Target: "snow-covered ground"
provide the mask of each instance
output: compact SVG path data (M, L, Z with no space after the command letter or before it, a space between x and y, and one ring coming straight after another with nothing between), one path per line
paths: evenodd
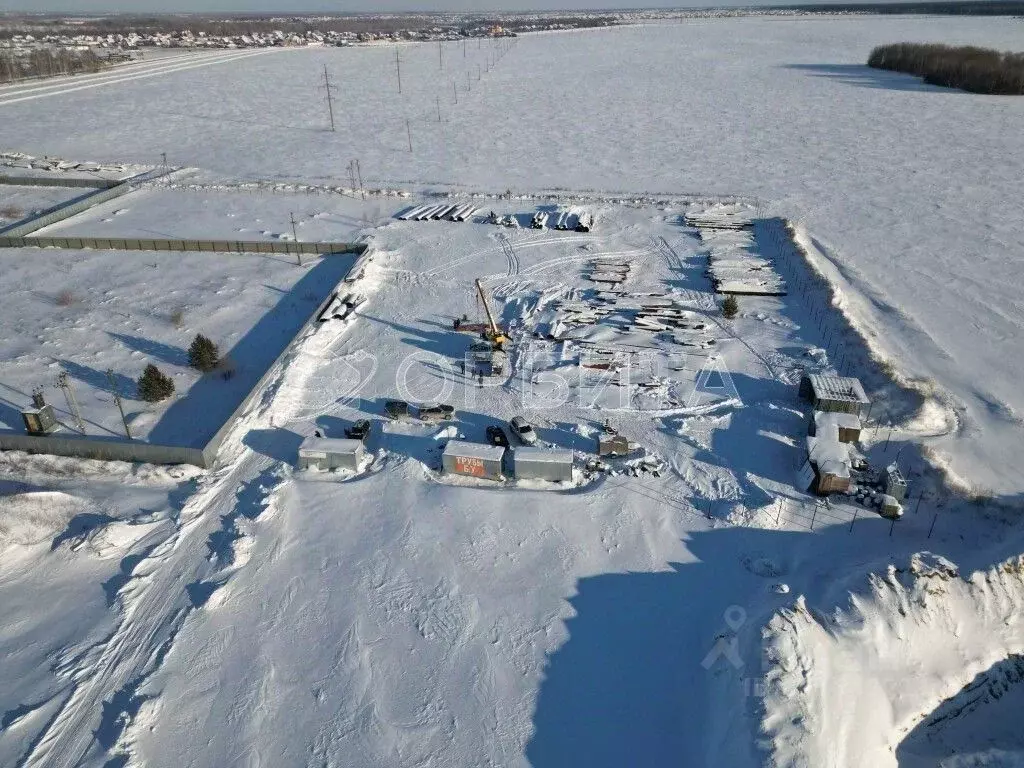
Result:
M217 430L261 375L346 273L354 257L305 258L300 268L293 257L221 254L11 249L1 253L5 263L0 276L0 290L4 297L4 321L0 341L0 428L22 432L21 410L31 405L30 394L35 387L45 387L47 401L57 409L59 419L72 431L76 425L65 397L54 385L61 369L67 372L89 435L124 435L107 371L111 370L135 438L171 445L202 446ZM197 333L208 335L234 364L235 374L228 381L215 374L202 376L188 365L188 348ZM138 399L136 381L148 363L153 363L175 381L175 396L153 405Z
M11 185L0 185L0 229L30 215L90 192L91 190L56 187L46 187Z
M938 381L961 410L961 430L938 447L952 456L955 471L999 493L1023 490L1008 448L1022 440L1021 356L1006 353L1020 337L1018 256L1024 247L1019 199L1024 191L1023 101L930 88L907 76L872 71L862 66L872 45L907 39L1020 49L1024 31L1021 19L812 17L697 20L620 29L525 36L492 68L486 44L448 45L439 61L437 45L401 46L402 94L398 92L392 47L279 51L219 55L195 63L215 63L87 90L49 89L32 100L3 103L4 144L27 152L117 162L156 163L164 151L172 164L195 166L228 177L345 181L349 160L358 158L367 183L469 186L493 191L542 188L720 192L760 196L775 211L805 223L850 284L850 305L864 323L884 332L879 343L908 376ZM331 133L320 84L325 63L335 79L337 132Z
M286 195L256 189L245 191L226 189L168 189L157 186L143 189L126 198L118 198L45 229L45 235L132 238L198 238L228 240L293 240L291 217L295 218L295 235L303 241L347 242L353 240L361 229L375 225L390 215L396 203L385 198L368 203L335 194L294 193Z
M160 152L198 172L167 187L152 186L62 224L61 233L111 234L287 238L294 211L302 239L368 237L376 257L351 289L365 298L352 317L309 330L223 445L216 470L205 473L6 454L0 458L0 654L0 765L705 765L756 766L1012 765L1024 750L1011 728L1020 677L1014 658L1024 647L1016 454L1020 446L1016 295L1020 254L1021 102L941 91L859 67L872 44L905 38L1020 47L1020 20L795 18L718 20L522 38L492 69L485 49L428 46L401 46L403 95L396 94L392 49L282 51L63 93L59 83L25 101L0 102L8 149L117 163L153 163ZM722 322L703 271L702 244L678 222L682 203L587 203L598 223L592 234L386 218L435 192L511 189L741 194L797 221L801 241L841 293L841 303L906 378L932 378L933 404L917 415L850 336L842 349L897 429L866 429L863 448L876 466L899 455L917 493L896 525L840 499L827 508L793 489L793 468L806 418L795 391L800 371L836 365L822 349L837 331L818 291L742 300L738 319ZM66 339L47 285L31 295L23 284L67 269L79 294L111 293L140 330L118 330L119 315L91 315L81 349L112 332L179 348L187 339L154 310L186 288L243 324L262 317L260 292L297 267L222 254L126 271L117 262L150 263L159 255L21 251L0 252L15 265L4 313L28 328L3 344ZM586 475L567 488L540 483L455 481L438 473L440 445L459 434L472 441L518 412L532 419L543 442L588 453L605 419L636 443L660 471ZM593 261L630 263L626 292L667 296L703 326L681 359L659 333L613 328L627 312L584 326L573 343L542 338L556 304L591 298ZM480 277L512 338L509 380L478 382L459 368L472 335L453 331L452 318L482 319L472 285ZM360 476L292 470L299 442L318 428L333 437L361 417L373 418L369 467ZM459 414L452 424L383 423L385 397L451 401ZM949 453L955 473L1001 497L976 504L949 494L915 447L924 440ZM628 393L574 364L591 347L643 363ZM345 166L357 157L368 186L409 189L411 198L294 194L300 183L351 187ZM337 78L339 131L331 134L315 83L326 62ZM528 221L539 201L480 199L481 206ZM795 287L803 269L762 238L759 249ZM701 377L717 359L730 374Z

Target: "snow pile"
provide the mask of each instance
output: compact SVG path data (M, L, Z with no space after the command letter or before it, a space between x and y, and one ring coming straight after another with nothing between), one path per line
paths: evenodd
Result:
M928 552L913 555L908 568L890 567L885 575L871 575L868 595L851 595L849 605L826 616L799 597L793 607L776 613L764 633L767 668L765 679L763 731L771 740L765 743L775 766L837 766L875 768L918 763L896 759L896 747L933 709L991 667L1024 649L1024 556L1016 556L990 569L962 578L954 564ZM973 758L943 765L1019 765L1019 758L1005 755ZM947 707L949 717L958 717L957 707Z

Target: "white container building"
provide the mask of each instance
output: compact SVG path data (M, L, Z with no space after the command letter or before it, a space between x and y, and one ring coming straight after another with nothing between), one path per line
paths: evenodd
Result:
M516 479L534 479L555 482L571 482L573 478L573 451L564 449L554 449L539 447L517 447L513 452L514 471Z
M310 437L301 444L298 454L298 469L305 469L313 467L324 470L339 469L358 471L365 454L365 449L362 441L353 439L320 438Z

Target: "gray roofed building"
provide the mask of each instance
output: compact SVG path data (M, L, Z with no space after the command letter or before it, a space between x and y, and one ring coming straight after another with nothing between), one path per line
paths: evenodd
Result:
M803 377L800 384L800 395L811 402L815 410L830 412L848 413L863 416L871 402L858 378L814 374L810 374Z

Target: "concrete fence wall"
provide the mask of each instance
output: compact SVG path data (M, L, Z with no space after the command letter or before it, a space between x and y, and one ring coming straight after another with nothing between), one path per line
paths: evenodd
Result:
M317 325L319 316L331 301L336 291L332 290L323 300L278 356L269 366L242 401L202 449L203 462L200 466L207 468L213 465L220 447L229 432L261 393L266 385L276 373L279 367L292 352L298 342L304 338L311 326Z
M0 237L0 248L50 247L72 249L184 252L234 253L307 255L362 253L368 248L365 244L340 242L245 241L115 238L40 236L27 237L6 230Z
M91 188L104 189L114 187L122 184L123 180L117 180L94 178L86 178L74 177L70 178L23 176L13 176L5 174L0 174L0 185L12 185L50 187L77 188Z
M0 231L2 235L15 238L23 237L45 227L58 223L98 205L120 197L135 189L135 185L165 176L170 176L178 172L161 169L154 169L112 186L87 194L68 202L62 203L45 210L38 215L14 224Z
M107 438L66 435L55 435L46 437L6 433L0 433L0 450L16 450L31 453L106 460L160 464L188 464L204 467L208 466L203 449L159 445L112 437Z

